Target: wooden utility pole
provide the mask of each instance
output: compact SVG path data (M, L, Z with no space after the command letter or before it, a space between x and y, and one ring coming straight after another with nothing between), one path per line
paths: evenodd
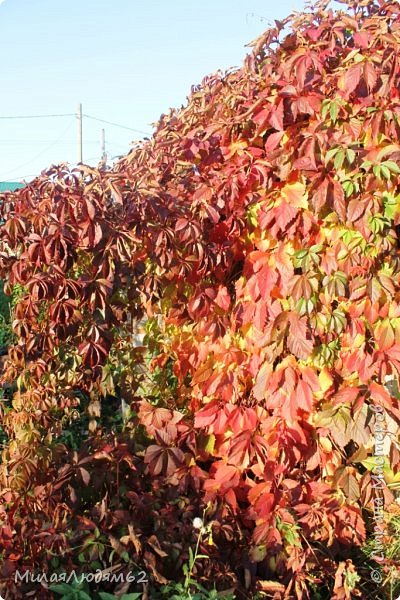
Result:
M78 104L77 115L77 162L82 164L83 160L83 147L82 116L82 103Z

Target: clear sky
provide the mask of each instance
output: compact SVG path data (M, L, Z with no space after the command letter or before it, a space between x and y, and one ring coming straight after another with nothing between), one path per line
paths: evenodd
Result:
M240 65L247 51L245 45L264 31L271 22L303 7L303 0L23 0L0 0L0 78L1 84L0 107L0 181L29 180L49 166L63 161L74 164L77 158L76 113L78 102L83 104L83 113L133 129L137 132L102 123L85 117L83 121L83 160L89 164L97 165L101 152L101 128L105 128L106 150L110 158L124 154L129 150L130 142L152 131L151 123L170 108L183 105L192 85L199 83L204 76L217 70ZM72 114L72 116L48 118L10 119L1 117L58 114Z

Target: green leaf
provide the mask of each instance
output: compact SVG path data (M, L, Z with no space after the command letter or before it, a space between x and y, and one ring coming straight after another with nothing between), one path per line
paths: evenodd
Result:
M115 596L106 592L99 592L100 599L103 600L115 600Z
M336 153L334 163L334 168L337 170L341 169L343 165L345 158L345 153L343 149L341 149Z
M375 165L373 168L373 173L377 178L381 179L381 166L379 165Z
M334 278L337 279L338 279L345 284L347 283L348 279L346 274L342 271L338 271L334 274Z
M190 568L193 567L195 561L192 549L193 548L189 547L189 562Z
M50 590L55 592L58 594L63 595L67 594L68 596L73 590L71 586L65 583L59 583L61 584L56 584L49 586Z
M142 593L140 592L138 593L133 593L123 594L120 600L140 600L141 596L142 598Z
M342 186L345 192L346 197L350 197L354 190L354 185L352 181L348 180L347 180L342 183Z
M360 168L362 168L366 170L373 164L372 161L364 161L360 166Z
M328 164L333 158L340 150L340 148L336 147L331 149L326 153L325 158L325 164Z
M350 165L353 163L356 157L356 154L354 150L349 148L346 151L346 153L347 159Z
M325 120L328 112L329 109L330 111L330 106L331 102L329 100L325 99L322 103L321 116L323 120Z
M333 123L336 123L339 111L339 107L337 103L333 101L332 101L330 105L330 116Z
M310 252L313 253L318 253L322 251L324 247L320 244L314 244L314 245L310 247Z
M335 333L339 333L344 330L347 324L347 320L345 314L341 311L337 310L333 311L333 312L331 317Z
M380 171L384 177L388 180L390 179L391 175L391 173L388 167L384 164L383 163L380 167Z
M303 249L296 251L294 254L295 257L300 260L307 256L308 252L308 249Z
M389 194L384 198L384 217L389 220L392 221L394 218L400 203L398 201L395 197Z
M400 174L400 167L393 161L389 160L382 163L382 164L387 167L390 171L398 174L399 172Z

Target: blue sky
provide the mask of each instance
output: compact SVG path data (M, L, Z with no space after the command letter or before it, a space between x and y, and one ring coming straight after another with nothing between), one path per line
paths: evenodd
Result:
M183 105L192 85L199 83L204 76L217 70L240 65L247 51L245 44L261 34L274 19L284 18L290 11L303 9L303 0L197 0L68 0L0 0L0 73L1 78L0 117L75 113L78 103L82 102L84 114L107 120L143 132L152 132L151 123L170 108ZM0 180L28 180L50 165L65 161L73 164L76 160L76 118L72 116L41 119L0 119ZM143 134L84 118L84 163L97 164L101 151L101 128L105 128L107 154L111 157L127 153L132 140L141 138Z

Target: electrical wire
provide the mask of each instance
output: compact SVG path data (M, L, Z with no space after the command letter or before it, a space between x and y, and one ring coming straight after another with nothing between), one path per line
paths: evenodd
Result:
M19 165L19 166L14 169L13 169L3 176L5 178L9 177L11 175L17 171L21 168L32 163L33 162L59 142L67 132L71 129L72 125L70 122L67 127L64 129L59 138L46 147L28 161Z
M5 116L0 116L0 119L23 119L44 118L63 117L72 116L76 116L76 114L72 113L67 113L63 114L59 114L39 115L27 115Z
M26 177L36 176L35 173L16 178L13 174L21 168L32 163L46 152L55 146L72 127L70 122L66 129L63 131L58 139L53 141L28 161L7 172L3 177L6 179L11 176L14 179L22 180ZM61 114L33 115L0 115L0 120L31 119L53 118L62 117L77 117L77 113L63 113ZM86 114L82 114L83 117L103 123L147 136L151 135L150 133L113 122ZM46 143L51 140L25 140L8 140L2 139L0 143L12 143L16 144L33 143ZM107 142L113 146L122 149L127 153L130 149L111 142ZM97 141L86 140L85 144L95 144ZM85 161L97 159L97 157L93 157ZM111 161L115 158L120 158L120 156L111 157ZM64 144L76 142L64 141Z
M57 140L33 139L16 140L14 139L0 139L0 143L5 143L9 144L12 143L16 144L39 143L45 143L50 144L55 142ZM85 145L89 144L94 145L100 142L97 140L85 140ZM68 140L64 140L62 144L71 144L76 145L76 141Z
M124 150L126 153L129 152L130 149L129 146L118 144L119 143L115 144L114 142L109 142L107 139L107 147L111 146L116 148Z
M150 135L150 133L139 130L119 124L95 117L87 114L84 114L81 116L91 119L117 127L132 131L138 133L145 135Z
M26 175L18 176L14 176L12 177L13 181L14 181L22 183L26 178L34 177L33 178L38 176L38 175L37 171L36 173L24 174Z
M77 117L77 113L65 113L63 114L34 115L17 115L1 116L0 114L0 119L30 119L43 118L66 117ZM91 115L86 114L82 114L82 116L96 121L104 123L138 133L145 135L149 135L151 133L136 129L120 124L103 119L98 118Z

